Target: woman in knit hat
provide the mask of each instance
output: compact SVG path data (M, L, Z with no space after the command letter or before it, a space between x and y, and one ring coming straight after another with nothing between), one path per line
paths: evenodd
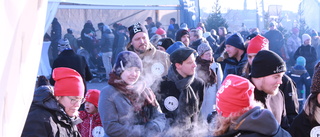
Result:
M77 125L79 131L82 136L83 137L100 137L105 135L104 128L103 130L102 124L100 119L100 115L98 111L98 103L100 94L100 90L96 89L89 89L85 97L86 100L84 110L82 111L80 111L79 116L83 121L83 122Z
M79 73L75 70L68 68L64 67L54 68L52 77L56 81L53 89L50 85L45 85L41 86L36 89L32 103L27 118L23 131L21 136L72 136L74 137L81 136L76 127L77 124L81 123L81 120L78 116L78 110L81 104L85 102L84 95L84 86L83 81Z
M291 126L289 131L292 136L293 137L314 137L319 136L320 132L320 84L319 86L320 78L320 63L318 63L315 67L315 71L313 79L312 77L311 90L311 94L310 94L305 102L303 109L299 114L294 120Z
M254 90L255 86L247 79L237 75L229 74L225 79L220 89L218 90L216 103L217 105L217 112L214 118L213 123L213 136L218 137L231 137L235 136L239 137L243 136L262 137L266 136L279 137L290 137L289 133L280 127L279 123L276 120L271 111L262 108L254 99Z
M142 62L138 55L134 52L130 51L123 51L118 54L113 70L110 74L110 78L108 81L108 85L104 88L102 90L100 95L98 109L100 114L103 127L106 134L111 137L115 136L118 137L141 136L155 136L161 133L164 129L166 121L165 115L161 112L158 103L152 90L146 87L146 85L142 80L138 81L140 74L143 70Z
M204 81L205 85L204 100L201 107L201 113L203 118L206 119L209 113L213 112L214 111L215 103L215 96L218 89L219 89L222 82L223 75L222 70L220 64L215 62L213 58L213 52L211 48L208 43L203 43L199 45L197 49L198 55L196 58L196 62L197 66L196 71L196 76L202 80Z

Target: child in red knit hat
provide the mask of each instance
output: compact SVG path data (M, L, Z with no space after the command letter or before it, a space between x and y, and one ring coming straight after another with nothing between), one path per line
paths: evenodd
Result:
M79 117L83 120L83 122L77 125L79 131L82 136L83 137L97 137L104 136L104 132L100 118L100 116L98 110L98 104L100 92L100 90L94 89L89 89L85 97L86 100L85 105L85 109L84 111L80 111Z

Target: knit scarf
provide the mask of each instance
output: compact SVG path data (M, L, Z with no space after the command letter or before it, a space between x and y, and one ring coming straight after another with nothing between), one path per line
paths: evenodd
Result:
M124 81L117 75L115 73L111 73L109 74L110 78L107 83L113 86L122 94L127 98L129 99L134 108L134 111L137 112L141 112L143 108L149 105L156 106L157 106L155 95L151 89L146 87L146 85L144 82L140 81L137 82L133 85L129 85Z
M210 67L213 62L213 58L211 61L207 60L201 59L202 58L198 56L196 59L197 67L197 71L198 69L197 73L198 77L202 79L206 85L211 85L216 83L217 81L216 74Z
M187 118L192 116L196 114L199 110L198 109L199 102L197 97L194 91L191 86L191 84L194 80L194 75L188 76L186 78L182 78L182 75L181 77L171 65L168 72L168 79L174 82L176 87L180 92L179 100L179 104L177 112L179 117L183 118Z

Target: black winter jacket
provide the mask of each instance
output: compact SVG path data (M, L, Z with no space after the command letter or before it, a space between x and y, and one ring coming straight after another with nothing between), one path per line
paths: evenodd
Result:
M51 86L42 86L36 89L32 103L26 120L23 131L21 136L24 137L81 137L81 136L77 129L76 124L83 122L80 118L70 118L66 113L61 105L57 101L53 95L53 90Z

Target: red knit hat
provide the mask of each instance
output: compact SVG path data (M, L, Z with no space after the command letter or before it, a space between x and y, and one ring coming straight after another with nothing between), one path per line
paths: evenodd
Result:
M55 68L53 71L52 76L55 81L54 88L54 95L57 96L79 96L83 97L85 88L84 85L81 75L75 70L70 68L62 67L58 67L60 68Z
M96 89L89 89L85 97L86 101L86 102L90 102L91 103L97 107L98 107L98 103L100 94L100 90Z
M167 34L166 33L166 31L161 28L159 28L156 30L156 34L161 35Z
M218 113L227 118L230 114L234 112L238 112L247 107L249 107L253 108L256 104L254 100L254 85L247 79L243 77L232 74L229 74L225 79L222 84L222 85L218 91L216 97L218 98L216 99L217 111Z
M258 35L251 39L248 45L247 49L247 53L257 53L261 50L269 50L269 43L268 39L258 34Z

